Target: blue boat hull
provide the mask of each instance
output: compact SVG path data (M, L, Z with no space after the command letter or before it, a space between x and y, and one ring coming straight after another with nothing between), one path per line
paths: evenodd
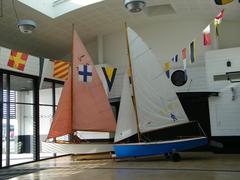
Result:
M167 141L163 141L147 143L137 143L121 144L117 144L113 146L113 148L115 152L116 158L125 158L134 157L151 156L163 154L167 153L183 151L208 144L208 140L207 137L196 137L198 138L193 138L177 140Z

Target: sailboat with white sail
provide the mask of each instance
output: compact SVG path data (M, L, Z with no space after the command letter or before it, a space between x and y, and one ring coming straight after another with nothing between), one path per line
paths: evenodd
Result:
M51 127L47 138L48 142L42 142L42 150L45 152L59 153L84 154L97 153L112 152L112 143L100 142L86 142L77 137L75 133L79 131L110 132L114 132L116 127L116 122L110 105L102 83L98 75L90 56L87 51L75 30L73 32L73 55L72 66L69 71L68 81L67 79L64 85L57 109L53 119ZM57 141L54 139L66 135L70 135L70 141L66 142L61 141Z
M171 154L176 152L194 148L200 146L207 144L208 140L204 133L196 137L191 137L162 141L146 142L141 138L142 134L161 129L173 127L183 124L190 123L173 88L167 78L162 66L151 50L139 36L130 28L126 26L127 47L129 58L129 65L131 74L132 90L130 87L128 76L125 74L123 85L120 107L115 136L115 144L113 148L115 152L116 158L124 158L135 157L150 156L162 154ZM135 135L133 134L138 134L138 142L134 143L120 143L125 139Z

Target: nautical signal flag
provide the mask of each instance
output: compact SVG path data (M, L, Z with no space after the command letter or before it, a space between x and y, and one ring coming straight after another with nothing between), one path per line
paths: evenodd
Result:
M166 62L164 65L164 70L168 79L170 78L170 70L171 66L170 62Z
M215 29L216 33L216 36L219 36L219 32L218 28L224 16L224 9L222 9L219 14L215 17L214 22Z
M190 50L189 48L190 52L190 62L189 60L190 64L193 64L196 60L196 49L195 40L191 42L190 45Z
M116 74L117 70L117 68L108 67L108 66L106 67L102 67L102 70L106 80L108 87L109 91L111 91L112 86L115 79Z
M186 60L186 48L183 48L182 51L182 60Z
M176 55L172 58L172 62L178 62L178 54Z
M186 78L187 76L187 66L186 53L186 48L183 48L182 51L182 59L184 68L185 76Z
M208 25L203 31L203 42L204 46L210 46L211 44L211 38L210 29L210 25Z
M215 3L218 5L223 5L233 2L233 0L215 0ZM240 0L239 0L239 1L240 1Z
M28 54L27 54L20 52L19 52L15 50L11 50L10 56L8 62L7 66L8 64L8 66L21 71L24 71L25 66L28 58Z
M79 80L82 82L92 82L92 66L88 64L84 65L86 64L80 64L78 69L79 75Z
M53 61L54 65L53 77L64 80L67 80L68 78L69 63L64 61L56 60Z
M128 68L128 71L127 71L129 79L129 83L132 84L132 79L131 70L132 69Z

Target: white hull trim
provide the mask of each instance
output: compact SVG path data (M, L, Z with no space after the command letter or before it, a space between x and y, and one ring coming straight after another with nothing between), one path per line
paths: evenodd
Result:
M42 152L49 153L55 153L74 154L92 154L103 153L112 152L113 150L113 144L94 143L90 143L74 144L64 144L48 142L41 142L41 148Z

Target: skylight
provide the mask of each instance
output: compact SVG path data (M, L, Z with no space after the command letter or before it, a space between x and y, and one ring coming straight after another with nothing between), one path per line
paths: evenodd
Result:
M80 8L97 3L104 1L105 0L17 0L28 6L52 18L55 18L64 14Z
M104 0L64 0L66 1L64 2L69 1L72 3L78 4L82 6L82 7L97 3L102 1Z

